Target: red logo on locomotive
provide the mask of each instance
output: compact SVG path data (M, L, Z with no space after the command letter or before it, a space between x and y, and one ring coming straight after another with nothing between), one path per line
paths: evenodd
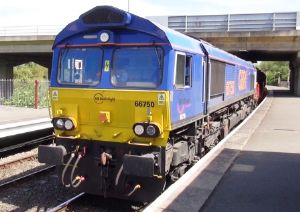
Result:
M228 96L233 96L235 93L235 82L233 81L227 81L225 87L225 95Z
M246 89L247 77L247 72L244 70L240 70L239 75L239 90L244 90Z

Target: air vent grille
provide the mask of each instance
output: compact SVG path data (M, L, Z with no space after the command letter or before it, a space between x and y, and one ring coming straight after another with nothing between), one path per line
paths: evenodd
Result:
M87 12L80 16L80 17L85 24L97 24L101 25L118 24L125 24L128 22L128 18L125 12L122 11L115 8L109 7L102 7L98 6L100 7L95 7L95 8Z

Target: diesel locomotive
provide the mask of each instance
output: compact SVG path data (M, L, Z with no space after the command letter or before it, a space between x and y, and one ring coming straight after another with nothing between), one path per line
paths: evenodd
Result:
M255 106L256 71L253 65L202 40L195 39L130 13L111 6L98 6L83 14L76 20L65 27L57 36L53 45L53 57L49 95L52 122L55 130L55 139L52 145L40 145L39 150L39 162L56 165L60 181L65 187L92 194L142 201L151 201L164 189L167 180L174 181L184 174L187 169L220 141L235 126L249 114Z

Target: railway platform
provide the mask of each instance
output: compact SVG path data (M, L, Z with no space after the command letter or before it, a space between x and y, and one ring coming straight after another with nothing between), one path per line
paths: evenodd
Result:
M50 122L48 108L41 109L21 108L17 107L1 106L0 104L0 139L8 137L22 134L39 130L49 129L53 127Z
M5 124L20 122L25 121L33 120L43 118L49 118L49 115L48 108L38 109L28 108L14 107L8 106L4 106L0 105L0 125Z
M299 111L300 105L300 97L290 96L287 91L278 90L276 87L269 87L271 95L258 107L253 115L250 115L244 123L239 126L204 157L181 178L167 189L164 193L149 206L145 211L202 211L207 212L218 211L300 211L300 201L299 203L300 189L299 183L300 175L300 115Z

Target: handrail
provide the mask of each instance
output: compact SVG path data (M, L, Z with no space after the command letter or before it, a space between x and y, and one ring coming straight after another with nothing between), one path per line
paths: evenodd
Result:
M235 14L213 15L201 15L179 16L153 16L148 18L160 22L159 19L163 20L167 19L168 27L183 32L228 32L233 31L237 32L242 31L270 31L293 30L300 30L300 12L279 12L277 13L268 13L246 14ZM0 37L9 36L28 36L37 35L35 36L44 35L56 35L65 27L61 25L27 25L25 26L0 26ZM165 21L161 22L165 24Z
M213 15L201 15L179 16L157 16L149 17L152 21L158 22L164 25L167 23L168 27L185 33L190 32L234 32L257 31L277 31L300 30L300 12L279 12L277 13L268 13L246 14L235 14Z
M45 35L56 35L62 30L64 26L60 25L28 25L24 26L4 26L0 27L0 36L29 36L36 35L34 36Z

